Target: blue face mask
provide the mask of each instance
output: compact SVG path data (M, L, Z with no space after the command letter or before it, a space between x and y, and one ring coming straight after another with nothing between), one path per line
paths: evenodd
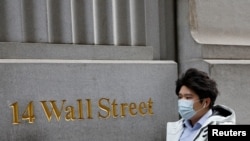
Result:
M178 111L182 118L186 119L184 120L188 120L190 119L198 112L204 108L205 108L206 104L205 102L205 104L202 108L197 111L196 112L193 108L194 101L193 100L189 100L181 99L179 100L178 101Z

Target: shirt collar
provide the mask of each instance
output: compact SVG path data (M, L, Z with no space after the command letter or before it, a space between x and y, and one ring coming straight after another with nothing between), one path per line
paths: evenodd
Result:
M201 119L192 127L189 121L190 120L185 120L183 124L184 124L184 126L192 130L195 130L200 128L205 122L212 114L212 110L210 109L207 113L203 115Z
M202 126L206 121L212 114L212 110L210 109L197 123L200 123Z

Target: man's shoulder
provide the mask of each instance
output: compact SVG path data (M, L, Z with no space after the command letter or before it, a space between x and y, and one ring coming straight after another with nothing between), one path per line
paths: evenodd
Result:
M170 127L183 126L184 120L185 119L180 119L176 121L173 121L167 122L167 126Z
M183 119L179 119L181 120L171 122L167 122L167 134L170 135L174 135L178 133L183 130Z
M236 116L234 110L224 105L215 105L213 108L213 113L211 117L209 118L207 122L212 122L214 124L226 124L230 123L231 124L235 124L236 120Z

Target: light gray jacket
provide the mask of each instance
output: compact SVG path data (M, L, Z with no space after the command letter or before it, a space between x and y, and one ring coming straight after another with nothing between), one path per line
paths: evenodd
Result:
M207 131L208 125L219 125L232 124L236 124L236 118L234 110L230 109L230 108L223 105L217 105L212 108L213 112L212 116L210 116L208 120L202 126L197 133L193 141L208 141L208 134L207 136L208 131L208 129ZM167 125L166 141L179 141L179 139L184 129L183 125L184 119L181 119L175 122L168 122Z

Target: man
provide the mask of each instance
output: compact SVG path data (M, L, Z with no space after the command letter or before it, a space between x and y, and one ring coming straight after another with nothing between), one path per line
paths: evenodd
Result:
M176 94L179 98L178 103L178 112L182 118L175 122L167 122L167 141L208 141L207 129L208 125L229 124L235 124L235 112L231 109L223 105L214 105L218 92L217 86L216 82L207 75L207 73L201 71L193 68L186 71L176 82Z

